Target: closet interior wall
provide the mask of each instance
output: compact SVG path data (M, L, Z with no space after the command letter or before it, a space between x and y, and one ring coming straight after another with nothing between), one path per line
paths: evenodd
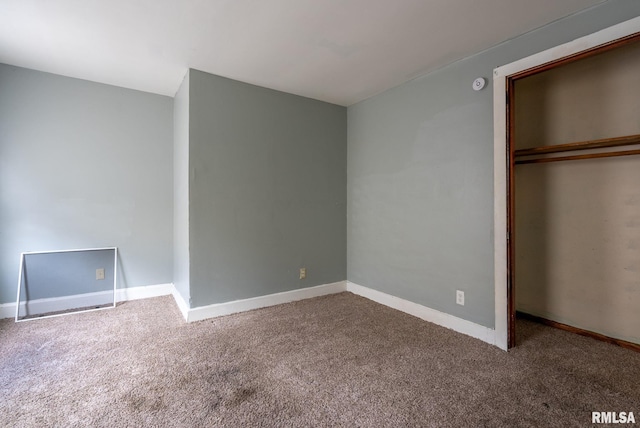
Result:
M640 155L517 165L515 171L515 303L518 311L634 343L640 343ZM640 134L640 42L624 46L515 81L515 149L522 149ZM640 149L639 145L606 150ZM580 152L559 153L565 155L584 154Z

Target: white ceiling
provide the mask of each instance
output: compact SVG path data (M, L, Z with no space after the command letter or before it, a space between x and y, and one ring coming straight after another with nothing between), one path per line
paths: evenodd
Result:
M0 0L0 62L144 91L173 96L188 67L251 83L342 105L350 105L432 70L605 0L134 0Z

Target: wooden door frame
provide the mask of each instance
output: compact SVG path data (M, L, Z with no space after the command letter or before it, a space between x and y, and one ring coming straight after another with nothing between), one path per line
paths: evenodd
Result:
M494 256L495 294L495 345L506 350L515 346L515 299L514 270L515 252L514 229L515 225L514 208L515 201L514 168L514 118L513 99L515 94L514 85L517 80L640 40L640 16L589 35L494 69Z

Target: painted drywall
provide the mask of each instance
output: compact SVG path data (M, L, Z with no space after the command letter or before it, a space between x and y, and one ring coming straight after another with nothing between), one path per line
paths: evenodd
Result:
M37 254L25 254L24 259L21 293L21 301L26 301L101 292L113 290L114 262L114 255L115 251L110 249L90 251L45 253ZM104 279L97 279L96 269L104 269ZM110 298L111 303L114 299L112 294Z
M471 85L476 76L490 79L494 68L640 15L640 2L629 0L614 0L546 26L402 85L348 108L348 173L347 240L348 280L489 327L494 328L493 237L493 144L492 92L489 85L481 92L473 92ZM465 306L455 305L456 290L465 291Z
M190 279L191 306L195 307L264 295L345 280L346 273L346 108L251 85L190 69L189 84L189 147L190 199L189 203ZM307 279L299 280L300 267L307 267Z
M517 310L640 344L640 156L574 161L541 164L525 164L516 166L516 300ZM636 43L521 80L516 83L516 148L525 148L629 135L640 134L640 43Z
M189 305L190 291L190 283L189 274L190 266L189 243L189 72L184 78L182 83L174 98L173 124L173 213L173 282L177 291L185 302Z
M20 252L115 246L119 248L119 287L130 287L172 282L172 102L171 98L0 64L0 303L15 302Z

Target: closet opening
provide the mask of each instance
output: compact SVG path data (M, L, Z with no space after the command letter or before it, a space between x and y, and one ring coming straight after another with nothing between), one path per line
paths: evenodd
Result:
M506 76L506 153L507 165L506 232L507 348L516 347L516 316L529 319L640 351L640 33L636 33Z

